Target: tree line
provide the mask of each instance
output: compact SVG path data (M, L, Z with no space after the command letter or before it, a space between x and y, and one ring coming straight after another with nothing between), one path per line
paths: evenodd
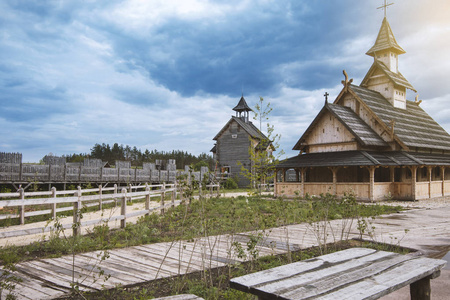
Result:
M177 169L184 169L184 165L193 165L197 170L202 166L208 166L212 171L214 168L214 161L211 155L203 153L197 156L185 151L177 150L173 150L169 152L163 151L145 149L143 152L135 146L134 147L121 145L114 143L112 147L108 144L102 143L104 144L95 144L91 149L91 153L64 155L67 162L81 162L86 158L96 158L109 163L110 165L114 165L116 160L126 161L130 161L132 166L141 166L145 162L155 163L158 160L176 159L176 163Z

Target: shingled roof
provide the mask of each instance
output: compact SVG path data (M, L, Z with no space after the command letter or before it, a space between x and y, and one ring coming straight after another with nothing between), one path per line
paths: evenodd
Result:
M260 140L268 140L268 138L255 126L254 126L252 122L246 122L241 118L233 116L231 118L219 132L213 139L213 140L217 140L227 128L233 121L237 122L252 138Z
M357 96L388 128L392 120L395 121L394 132L395 136L405 145L411 149L415 147L446 150L450 150L450 135L416 103L411 101L406 101L406 109L396 108L391 105L380 93L366 88L353 85L350 85L350 88Z
M397 151L385 151L381 152L377 151L342 151L338 152L326 152L301 154L278 163L277 168L296 168L307 167L356 166L423 166L427 165L432 166L450 166L450 155L424 153Z
M398 54L406 53L397 43L391 28L388 22L386 16L383 20L382 24L375 43L366 53L366 54L374 57L376 52L390 49Z
M242 96L239 101L237 105L233 108L233 110L238 112L247 111L253 111L248 105L246 102L244 97Z
M413 90L415 92L417 92L414 88L408 81L400 72L396 73L390 71L388 67L382 62L378 60L375 60L371 67L364 78L361 83L361 86L366 87L369 80L375 70L378 69L382 71L385 75L397 85Z
M339 120L341 124L343 124L346 129L349 130L359 143L364 146L368 146L385 147L389 145L367 124L350 108L341 105L326 103L325 105L296 144L292 150L302 150L302 144L306 138L310 133L317 123L323 116L327 112L329 112Z

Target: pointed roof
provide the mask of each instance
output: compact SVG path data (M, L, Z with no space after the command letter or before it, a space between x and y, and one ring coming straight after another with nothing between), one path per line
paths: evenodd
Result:
M387 147L388 145L383 139L350 108L336 104L325 103L325 105L308 128L293 148L293 150L302 150L305 139L315 127L316 123L323 117L326 112L330 113L338 119L344 126L355 138L360 144L364 146Z
M395 121L394 131L395 139L401 144L411 149L415 147L433 149L446 150L450 150L450 135L433 119L417 104L413 101L406 101L406 110L394 107L378 92L360 86L350 85L348 91L352 93L358 101L359 100L384 126L387 131L391 128L390 121ZM335 103L341 98L342 92Z
M233 110L238 112L247 111L253 111L247 104L243 96L242 96L239 101L239 102L233 109Z
M254 126L252 122L246 122L241 118L233 116L231 118L219 132L213 139L213 140L217 140L227 128L233 121L238 123L242 129L243 128L252 138L259 140L260 139L264 140L268 140L268 138L255 126Z
M388 21L386 17L384 17L381 27L374 45L365 53L370 56L375 57L375 53L381 51L390 49L392 51L398 54L402 54L406 53L397 43L391 28Z
M410 89L415 92L417 92L415 89L408 81L400 72L395 73L389 70L389 68L382 62L378 60L375 60L371 67L365 76L360 85L360 86L364 87L368 87L368 82L371 78L374 72L378 69L382 71L387 77L397 85Z

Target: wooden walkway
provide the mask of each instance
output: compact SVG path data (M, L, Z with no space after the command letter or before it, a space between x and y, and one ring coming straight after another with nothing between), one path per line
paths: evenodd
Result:
M16 275L22 279L21 283L17 284L15 293L19 299L49 299L62 296L70 291L70 282L72 282L72 274L82 290L91 291L113 288L119 284L124 287L131 286L157 279L222 266L246 259L238 257L234 242L240 243L243 249L247 248L247 243L255 233L240 233L242 234L214 236L187 241L180 241L172 243L161 243L111 250L107 259L101 260L102 252L93 252L76 255L74 265L72 256L31 261L18 264ZM376 219L370 225L375 227L372 238L376 241L417 248L425 251L434 245L443 244L450 245L450 207L431 210L414 210L391 215ZM328 222L326 229L326 241L319 239L317 233L320 229L323 234L324 227L301 224L269 229L262 233L262 238L258 244L259 256L285 253L289 250L296 250L318 245L319 242L333 242L341 239L341 232L348 232L348 238L360 237L355 220L350 228L342 219ZM105 282L105 275L110 278ZM99 274L103 269L104 275ZM371 238L365 234L366 239Z

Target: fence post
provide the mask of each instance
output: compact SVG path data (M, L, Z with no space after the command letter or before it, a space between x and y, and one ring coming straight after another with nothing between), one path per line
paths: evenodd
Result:
M178 187L179 189L178 185L178 181L176 180L175 179L175 184L174 189L175 187L174 193L175 191L175 197L174 195L175 201L178 197ZM180 200L183 200L181 199L182 197L180 196Z
M150 189L148 185L146 183L146 189L145 187L146 195L145 206L145 210L147 210L147 213L144 215L150 215L149 208L150 210Z
M126 224L126 214L127 198L127 194L126 196L127 191L126 188L122 188L122 193L121 210L121 214L123 217L123 219L121 221L121 228L125 228Z
M175 207L176 191L176 181L173 185L172 193L171 196L172 196L171 199L171 207L173 208Z
M99 209L101 212L102 208L102 184L100 184L99 187Z
M199 187L199 200L202 200L202 183L200 180L198 185Z
M25 221L25 207L26 206L22 205L19 207L20 223L22 225L24 225ZM24 200L24 189L22 188L19 189L20 199L23 200Z
M56 205L57 207L56 200L53 204L52 202L51 212L52 210L52 217L55 221L56 217ZM56 197L56 187L52 187L51 190L52 196L54 199L55 201Z
M115 207L117 207L117 198L118 188L117 184L114 184L114 197L113 197L114 199Z
M130 204L132 201L132 196L131 198L132 192L132 185L130 182L128 186L130 195L129 200Z
M165 190L165 183L162 184L161 195L161 215L163 215L165 211L164 210L164 206Z
M73 235L74 237L79 235L80 231L80 226L81 201L81 197L82 193L81 190L81 186L78 186L78 188L75 194L78 198L76 202L74 202L73 213L73 223L72 227L73 231Z

